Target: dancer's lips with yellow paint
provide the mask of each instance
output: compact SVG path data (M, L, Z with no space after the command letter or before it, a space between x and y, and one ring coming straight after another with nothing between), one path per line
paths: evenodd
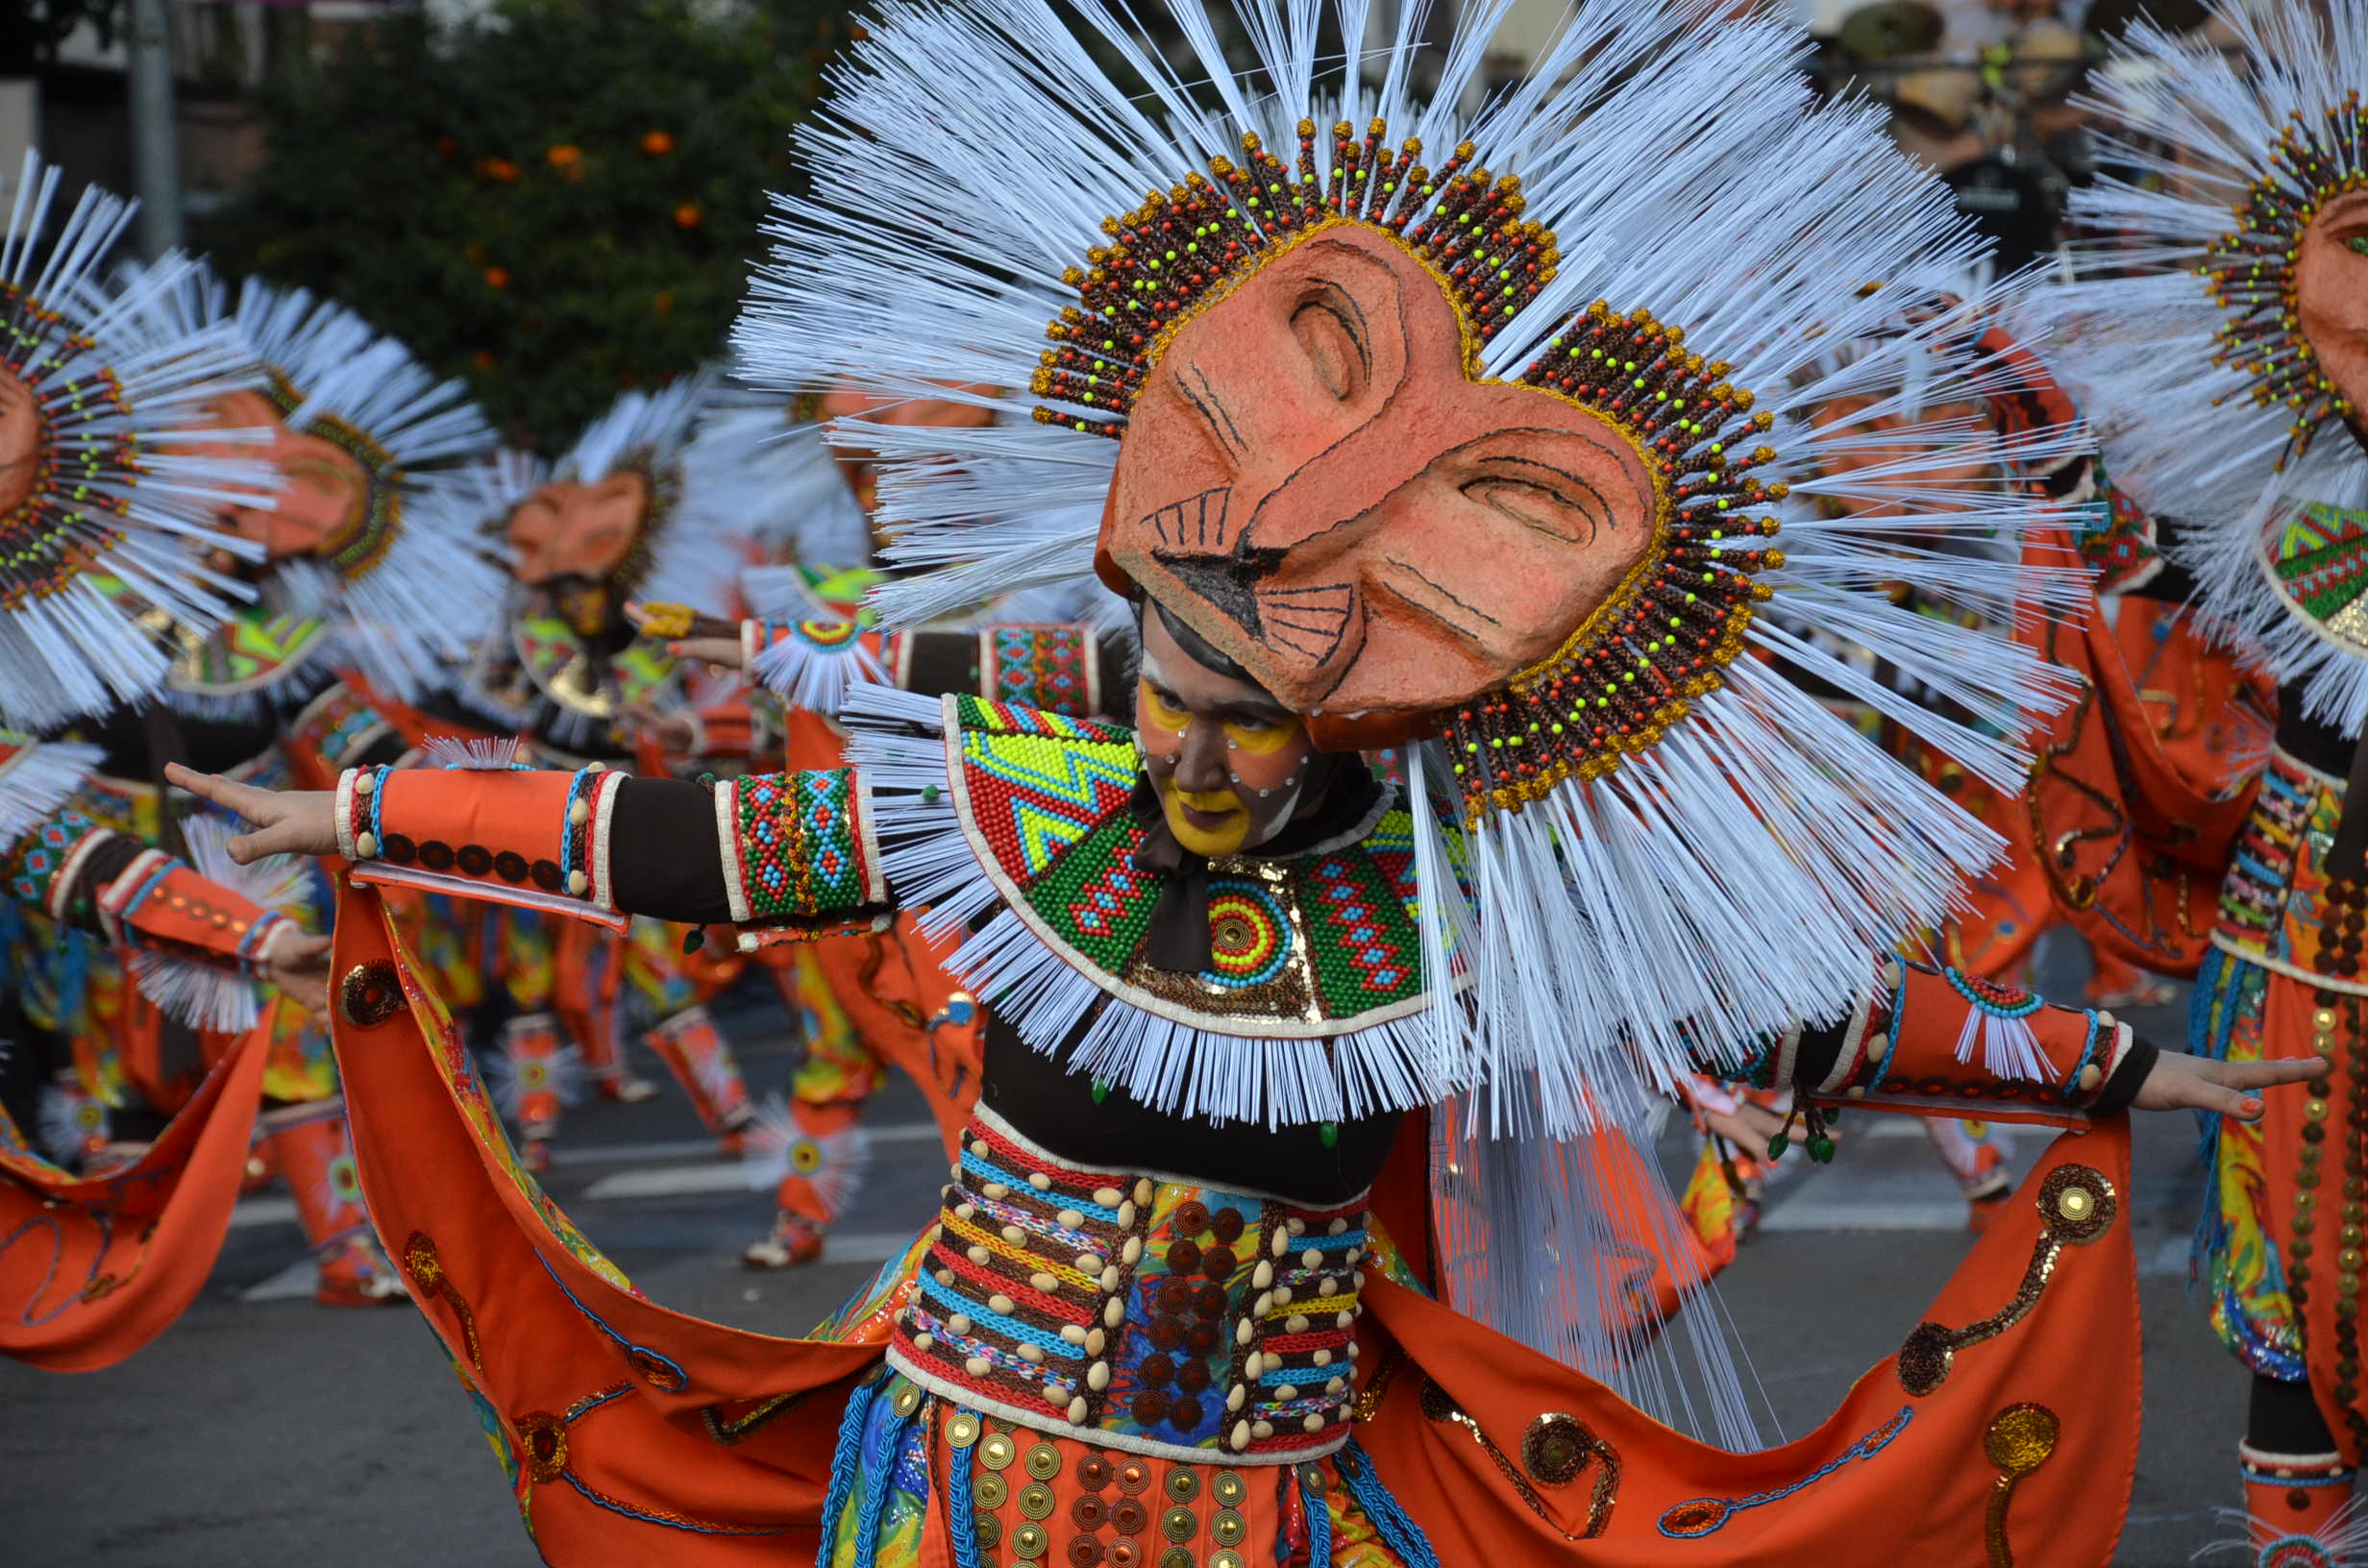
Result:
M1163 786L1169 822L1179 843L1188 849L1203 855L1224 853L1239 847L1247 833L1249 822L1247 811L1233 791L1194 792L1181 790L1170 782Z

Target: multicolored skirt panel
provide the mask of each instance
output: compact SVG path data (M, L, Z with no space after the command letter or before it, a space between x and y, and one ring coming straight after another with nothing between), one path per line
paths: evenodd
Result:
M1389 1497L1360 1449L1352 1444L1324 1458L1285 1465L1235 1466L1149 1457L1047 1433L968 1409L890 1370L856 1392L843 1425L820 1562L830 1568L915 1568L926 1560L924 1542L936 1541L958 1568L1000 1568L1038 1563L1064 1568L1425 1568L1438 1561L1418 1531Z

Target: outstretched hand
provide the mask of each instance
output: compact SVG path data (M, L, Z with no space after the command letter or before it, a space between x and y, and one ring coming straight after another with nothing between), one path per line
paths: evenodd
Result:
M2262 1099L2248 1091L2305 1082L2327 1072L2327 1064L2316 1058L2266 1060L2233 1063L2163 1050L2132 1102L2134 1109L2152 1111L2197 1110L2253 1122L2265 1111Z
M331 856L339 853L334 818L335 793L328 791L274 791L194 771L174 762L165 768L167 782L232 812L252 825L255 830L230 839L226 846L234 862L246 866L273 853Z
M332 939L328 936L294 932L274 941L260 968L264 980L308 1012L319 1014L327 1010Z

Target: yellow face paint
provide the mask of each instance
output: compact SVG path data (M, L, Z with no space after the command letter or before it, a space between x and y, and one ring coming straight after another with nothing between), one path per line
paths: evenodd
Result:
M1304 728L1296 723L1246 723L1236 721L1226 721L1222 726L1226 737L1239 750L1256 755L1270 755L1304 738Z
M1170 778L1159 785L1164 813L1177 843L1189 852L1208 858L1233 853L1242 847L1251 825L1251 817L1233 791L1195 792L1180 790ZM1190 814L1195 812L1223 819L1216 826L1194 821Z
M1147 679L1139 682L1139 726L1147 730L1155 727L1179 737L1191 722L1192 716L1187 710L1170 705L1161 696L1158 690Z

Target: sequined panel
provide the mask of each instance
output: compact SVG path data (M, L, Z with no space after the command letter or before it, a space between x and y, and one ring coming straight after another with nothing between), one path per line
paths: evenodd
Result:
M1363 1204L1315 1211L1254 1194L1063 1165L983 1111L969 1126L940 1223L889 1354L893 1363L941 1394L1017 1421L1140 1454L1271 1465L1333 1451L1344 1439L1353 1389L1361 1268L1369 1249Z

